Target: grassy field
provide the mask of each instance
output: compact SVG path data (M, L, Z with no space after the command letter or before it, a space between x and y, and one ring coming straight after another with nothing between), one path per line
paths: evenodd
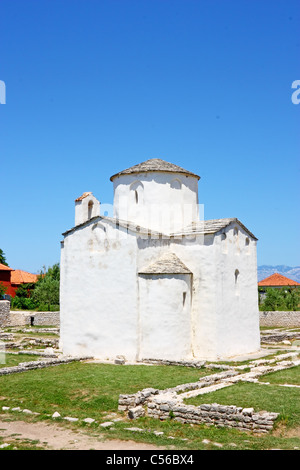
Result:
M43 369L39 369L0 377L0 406L5 406L26 408L41 414L37 417L21 416L25 420L49 420L51 415L56 411L62 415L83 419L87 417L93 418L98 422L90 425L81 422L71 423L73 427L83 427L91 433L100 434L106 433L108 438L131 439L163 446L171 446L177 449L191 449L258 450L275 448L286 449L300 449L300 388L291 388L279 386L284 383L300 385L300 368L297 367L267 375L262 379L271 385L241 383L213 393L188 400L189 404L212 403L233 404L238 406L253 407L255 411L262 410L280 412L274 431L266 435L257 435L229 429L179 423L171 419L163 422L146 417L135 421L128 420L125 415L117 411L119 393L134 393L146 387L152 387L162 389L184 383L192 382L210 373L207 369L198 369L174 366L148 366L144 365L132 366L118 366L109 364L81 363L77 362ZM111 413L124 419L115 423L112 429L99 428L99 423L109 420ZM141 428L144 432L134 433L125 429L133 426ZM62 425L71 426L64 421L59 419ZM7 413L8 418L12 419L13 413ZM156 436L153 431L164 432Z
M31 354L19 354L15 355L11 354L5 354L5 362L3 363L0 362L0 368L5 367L11 367L16 366L21 363L24 362L35 361L40 359L37 355Z

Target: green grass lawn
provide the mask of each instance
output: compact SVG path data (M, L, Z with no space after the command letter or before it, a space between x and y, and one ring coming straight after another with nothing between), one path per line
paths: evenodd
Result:
M170 366L118 366L109 364L81 363L77 362L0 377L0 406L19 407L42 413L39 417L34 418L22 415L22 419L46 419L46 414L51 416L56 410L63 416L82 418L90 417L96 419L97 423L88 427L82 423L72 424L73 427L83 426L92 433L106 434L108 438L132 439L164 446L174 446L179 449L214 449L214 442L221 443L224 449L267 449L274 448L289 449L300 448L299 428L300 424L300 389L282 387L278 385L287 379L295 384L299 382L299 367L271 374L264 378L273 385L261 385L253 383L242 383L205 395L187 401L191 404L210 403L214 402L253 408L257 411L263 409L269 411L280 412L280 425L289 430L289 437L277 431L259 436L231 429L211 427L203 425L192 425L179 423L173 420L161 421L146 417L133 422L127 419L115 423L113 430L99 428L99 423L108 420L108 413L117 413L117 417L126 415L117 412L119 393L134 393L146 387L163 389L185 383L196 381L201 377L209 374L209 370ZM124 428L134 426L144 429L143 433L132 433ZM163 436L157 436L148 430L163 431ZM202 443L203 439L210 440L210 444ZM62 420L61 425L71 425ZM18 413L15 419L20 419L20 413ZM168 436L175 437L171 441ZM8 413L10 418L13 413Z
M3 353L3 364L1 361L0 364L0 368L17 366L18 364L22 362L26 362L35 361L40 359L37 355L29 354L15 354L17 355L7 353L4 355ZM2 356L0 356L1 359L2 357Z
M8 376L0 377L0 394L15 400L21 398L25 407L41 413L50 413L55 411L59 408L61 414L79 417L84 417L99 418L99 413L110 411L117 411L119 393L134 393L146 387L161 388L173 387L181 383L197 381L200 377L208 374L207 369L199 370L193 368L158 366L118 366L107 364L98 364L72 363L67 365L60 365L40 370L34 370ZM4 403L9 406L8 402Z

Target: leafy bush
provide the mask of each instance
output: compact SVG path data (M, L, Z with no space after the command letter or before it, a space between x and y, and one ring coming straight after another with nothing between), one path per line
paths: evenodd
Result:
M5 286L4 285L1 281L0 283L0 299L3 297L7 290L7 287Z
M60 268L58 263L50 267L47 272L44 268L44 273L41 273L33 291L32 297L38 306L38 310L43 311L45 310L50 311L56 309L59 305L60 291Z
M14 309L48 311L59 311L59 299L60 277L60 268L58 263L47 269L47 272L44 267L44 271L40 273L37 283L28 284L24 284L19 287L16 292L16 296L11 301L11 308Z
M21 297L17 297L17 296L11 299L11 307L12 309L31 310L35 310L37 307L37 303L31 298Z
M259 308L263 311L291 311L300 310L300 288L290 288L288 287L279 289L277 288L267 288L265 292L265 297L261 300Z

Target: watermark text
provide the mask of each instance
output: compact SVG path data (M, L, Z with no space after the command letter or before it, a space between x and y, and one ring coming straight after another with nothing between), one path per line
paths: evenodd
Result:
M6 104L6 86L4 81L0 80L0 104Z

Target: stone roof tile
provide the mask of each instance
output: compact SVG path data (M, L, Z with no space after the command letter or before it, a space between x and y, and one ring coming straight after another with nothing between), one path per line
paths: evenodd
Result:
M181 167L161 159L150 159L119 172L110 177L111 182L114 178L121 175L137 173L150 172L164 172L181 173L190 176L196 177L199 179L201 177Z
M173 233L172 235L174 236L198 234L211 234L216 233L225 228L232 223L236 223L242 227L252 238L257 239L237 218L226 218L222 219L214 219L202 221L197 221L190 224L183 228L183 229Z
M191 274L191 272L181 260L177 256L175 253L168 253L170 252L164 254L158 259L154 262L143 268L139 270L139 274Z

